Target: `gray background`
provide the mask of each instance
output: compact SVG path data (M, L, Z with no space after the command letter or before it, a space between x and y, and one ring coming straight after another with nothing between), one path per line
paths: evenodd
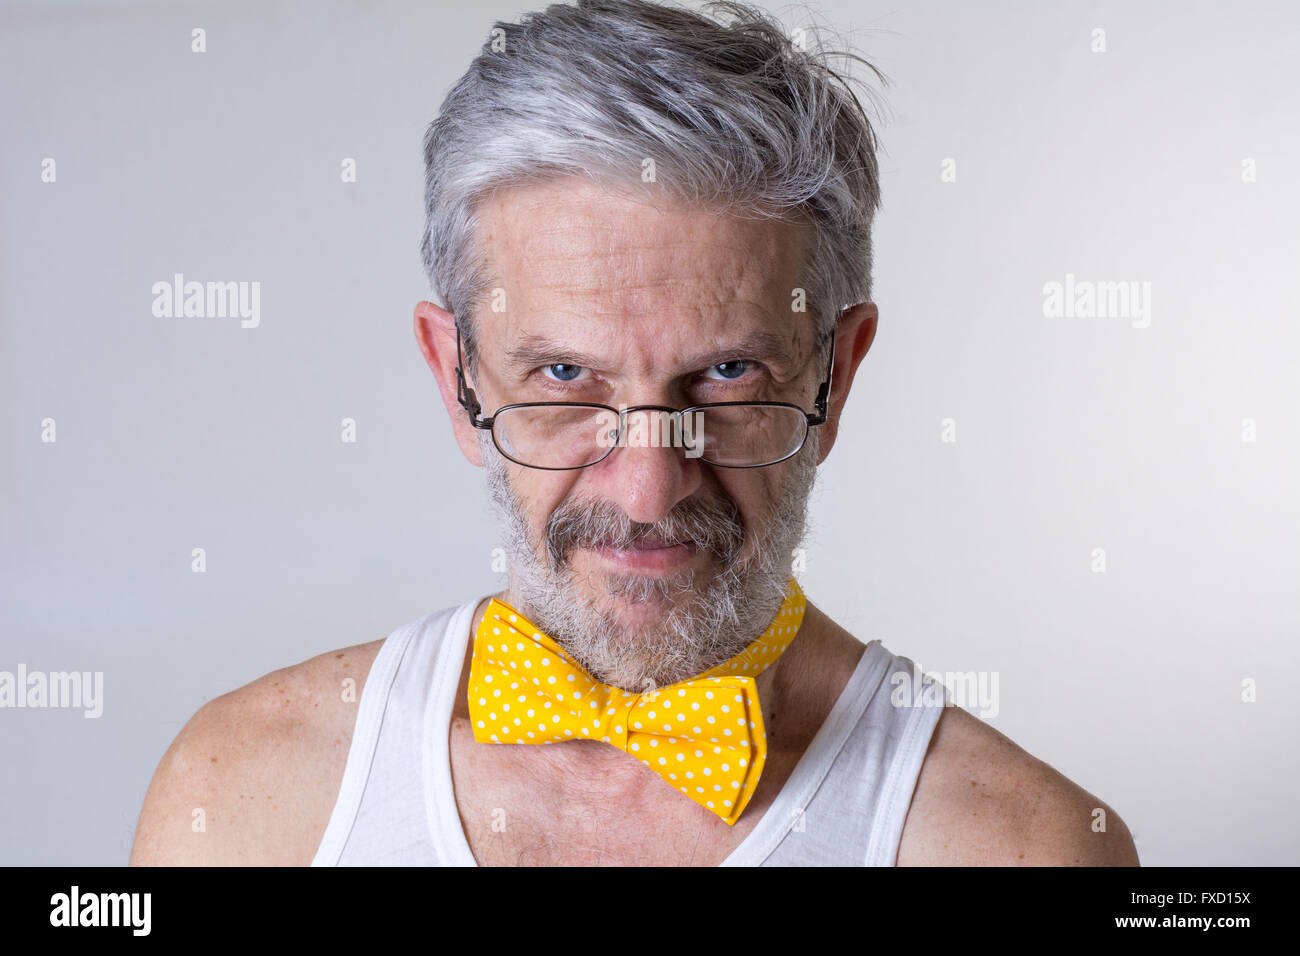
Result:
M1144 864L1300 863L1297 806L1297 377L1300 19L1295 3L885 3L839 0L813 8L892 78L881 125L884 204L876 234L880 333L856 380L841 436L816 489L804 584L811 598L863 640L878 639L932 671L998 671L1001 711L989 723L1114 807L1131 826ZM3 398L0 669L103 671L106 709L98 721L74 711L0 710L0 863L119 864L127 860L140 803L160 754L200 704L272 670L336 647L377 639L408 620L500 587L490 562L496 538L479 472L463 461L411 330L411 306L428 292L419 264L422 130L497 18L512 19L536 4L373 3L7 6L0 10L0 394ZM261 327L241 330L237 319L155 319L150 286L178 271L193 279L261 281ZM1065 277L1152 282L1151 327L1119 319L1045 319L1042 286ZM40 182L41 158L57 159L57 184ZM193 26L207 29L207 53L189 52ZM342 158L357 159L359 182L340 182ZM342 418L357 419L359 442L340 442ZM207 549L207 573L190 572L191 548ZM58 443L40 442L40 421L57 419ZM790 27L809 24L809 14L777 7ZM958 442L940 442L942 419L956 419ZM1090 571L1092 548L1106 548L1107 572ZM1258 702L1241 702L1242 679L1258 681ZM1090 52L1093 28L1106 29L1107 53ZM957 160L957 182L940 182L941 161ZM1256 419L1258 441L1242 442L1242 419ZM1257 162L1258 182L1241 182L1245 157Z

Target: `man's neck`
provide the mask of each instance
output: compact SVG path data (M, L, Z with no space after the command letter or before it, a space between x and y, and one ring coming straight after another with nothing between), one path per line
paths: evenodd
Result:
M455 792L461 812L486 798L494 808L517 789L528 794L526 799L570 818L577 813L587 828L631 826L630 821L657 819L666 813L686 840L721 841L728 852L755 827L779 794L840 697L864 651L864 646L809 603L797 635L778 660L755 679L764 722L767 759L760 784L739 825L728 833L713 814L701 815L686 801L679 802L668 787L648 786L644 766L617 748L592 740L569 740L562 745L485 748L475 744L466 700L474 634L490 599L485 599L475 610L453 711L451 752Z

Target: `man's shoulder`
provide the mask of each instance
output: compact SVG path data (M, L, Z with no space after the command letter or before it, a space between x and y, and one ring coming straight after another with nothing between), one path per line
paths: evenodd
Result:
M217 865L310 864L338 794L365 681L384 639L335 650L268 674L203 705L179 733L159 763L144 802L131 859L132 865Z
M898 865L1138 865L1138 858L1129 830L1120 817L1106 804L960 706L945 706L933 733L907 817L898 855Z

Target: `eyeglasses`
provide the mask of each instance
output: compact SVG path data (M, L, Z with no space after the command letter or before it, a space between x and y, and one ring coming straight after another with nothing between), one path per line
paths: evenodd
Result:
M655 405L639 405L620 409L598 403L528 402L504 405L491 417L480 418L481 406L473 390L465 384L459 325L457 321L457 396L473 427L490 430L495 447L504 457L522 466L542 470L572 470L598 464L616 448L628 444L683 446L686 456L717 467L754 468L776 464L797 454L805 444L810 428L826 422L834 355L833 338L826 372L815 399L815 413L786 402L724 402L700 404L681 409ZM629 414L644 411L659 413L643 426L637 418L629 425Z

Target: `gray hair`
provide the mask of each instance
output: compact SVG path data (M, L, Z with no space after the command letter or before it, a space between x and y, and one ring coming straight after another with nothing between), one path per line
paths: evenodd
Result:
M812 29L792 40L777 21L758 8L735 2L709 2L702 9L722 13L718 21L684 8L637 0L579 0L576 5L555 4L524 16L518 24L497 22L478 56L450 91L424 137L426 216L421 255L432 289L462 327L469 366L475 367L473 316L492 285L474 235L479 205L495 189L571 175L630 187L640 181L645 157L655 160L655 180L680 199L743 214L810 224L813 237L803 269L808 308L814 314L819 351L826 347L841 308L871 299L871 223L880 202L875 132L849 84L827 65L831 56L843 56L865 64L885 84L883 75L858 55L826 51Z

